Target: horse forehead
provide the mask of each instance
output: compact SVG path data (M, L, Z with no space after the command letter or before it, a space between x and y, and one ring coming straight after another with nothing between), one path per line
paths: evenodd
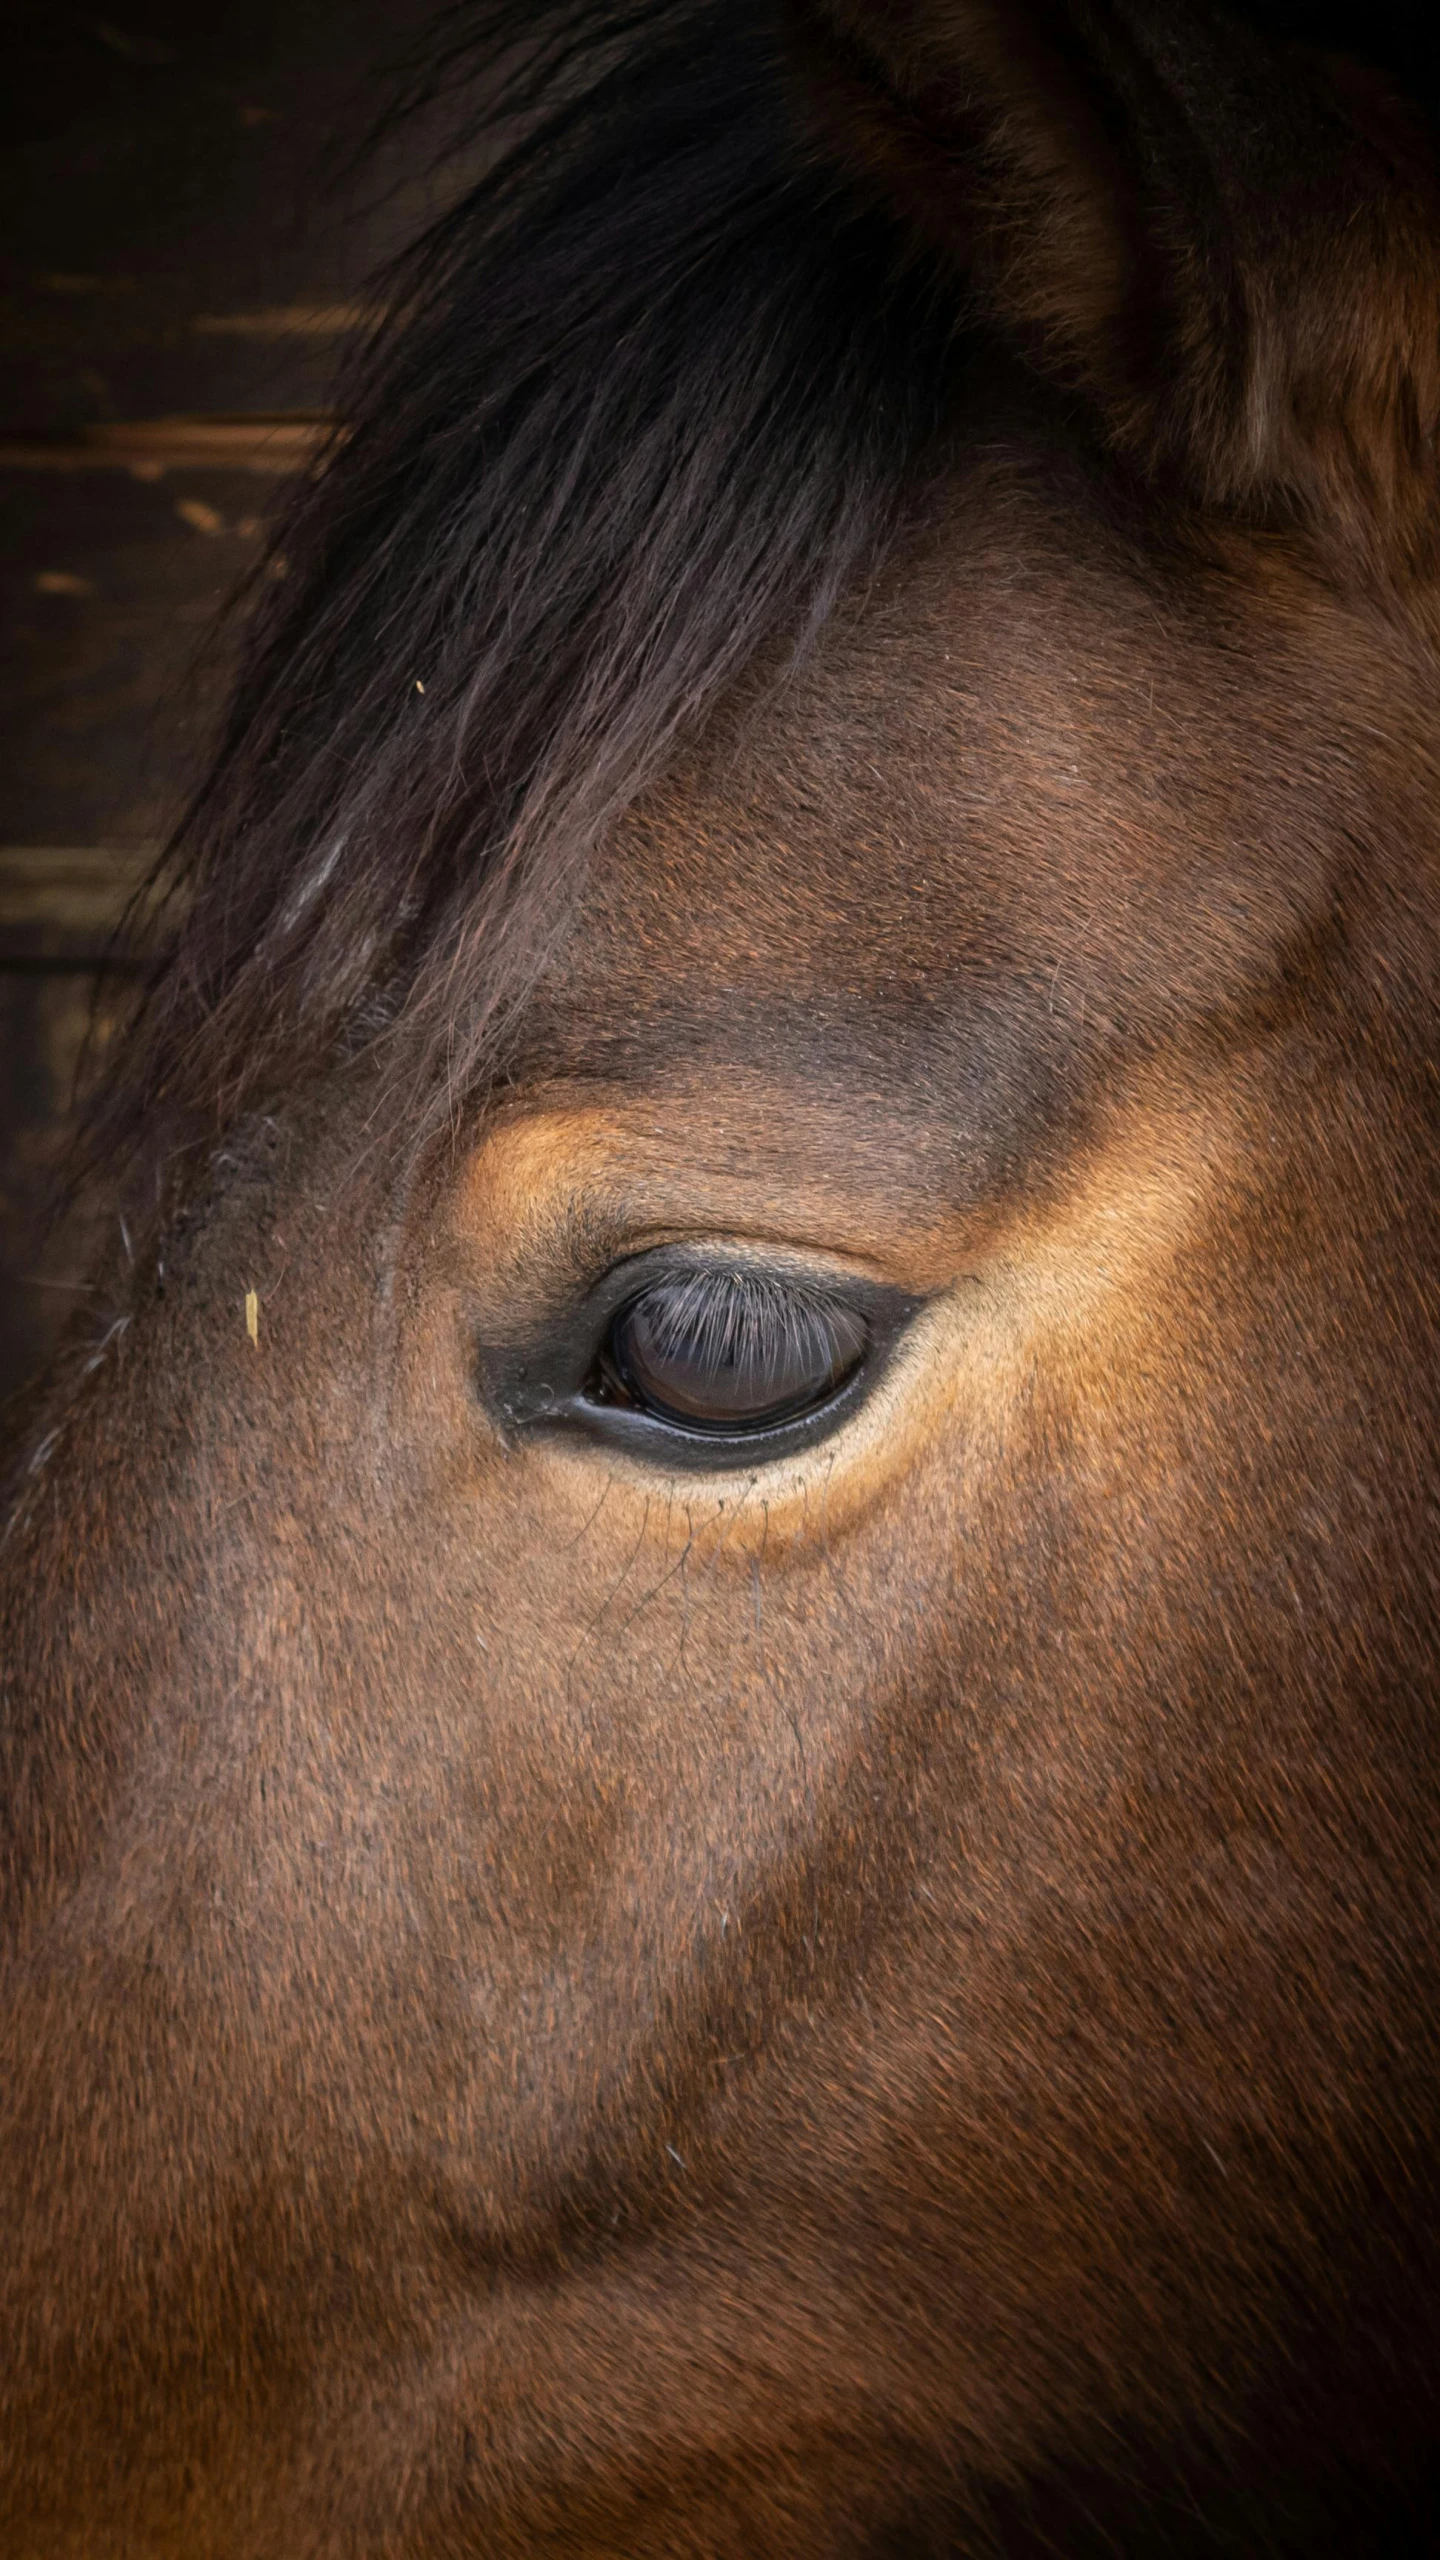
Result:
M1201 936L1210 931L1196 883L1251 859L1260 813L1269 867L1253 906L1257 933L1284 926L1283 836L1295 828L1294 789L1264 825L1278 770L1273 672L1232 645L1244 599L1227 598L1233 629L1218 641L1196 580L1169 593L1128 564L1083 490L1038 488L995 471L946 484L918 507L882 574L837 613L822 641L796 669L756 687L706 742L624 819L600 863L565 967L552 979L536 1030L553 1069L607 1068L646 1048L718 1052L783 1072L792 1059L905 1063L947 1012L1024 1010L1062 956L1082 942L1091 973L1177 966L1176 898Z

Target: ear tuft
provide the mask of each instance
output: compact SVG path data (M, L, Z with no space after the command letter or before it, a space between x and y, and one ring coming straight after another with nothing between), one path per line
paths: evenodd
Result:
M999 325L1034 364L1085 393L1115 447L1148 475L1177 478L1194 500L1263 517L1301 515L1353 564L1385 573L1435 565L1440 394L1440 194L1432 136L1379 79L1344 61L1280 43L1198 0L795 0L794 19L810 89L831 151L952 261L970 308Z

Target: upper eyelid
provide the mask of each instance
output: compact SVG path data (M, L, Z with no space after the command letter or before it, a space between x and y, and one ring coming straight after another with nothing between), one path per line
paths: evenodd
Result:
M716 1315L722 1312L721 1298L728 1293L730 1304L725 1311L733 1325L747 1314L775 1313L782 1318L802 1308L810 1317L843 1319L856 1313L850 1297L839 1289L799 1278L781 1278L772 1271L739 1271L704 1267L669 1278L661 1274L623 1305L635 1305L670 1290L678 1302L677 1321L692 1321L710 1312L705 1296L711 1294Z
M643 1227L607 1217L574 1236L567 1257L582 1286L597 1286L609 1274L668 1254L696 1262L709 1261L804 1277L821 1286L828 1282L842 1287L855 1282L882 1288L896 1286L881 1265L865 1254L830 1246L816 1238L752 1229Z
M614 1257L583 1287L575 1312L591 1307L617 1310L628 1295L641 1295L652 1274L657 1282L664 1276L745 1275L793 1286L823 1299L828 1294L846 1305L869 1297L876 1302L920 1304L922 1293L909 1292L861 1265L809 1256L793 1246L748 1238L687 1237L661 1240Z

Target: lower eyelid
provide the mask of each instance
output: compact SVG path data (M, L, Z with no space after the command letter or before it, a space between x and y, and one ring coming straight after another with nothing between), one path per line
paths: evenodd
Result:
M678 1465L689 1471L724 1475L738 1468L748 1470L790 1460L824 1439L853 1415L868 1394L867 1363L862 1360L826 1399L783 1422L710 1432L632 1405L600 1405L583 1396L573 1399L568 1409L557 1416L617 1450L668 1468Z

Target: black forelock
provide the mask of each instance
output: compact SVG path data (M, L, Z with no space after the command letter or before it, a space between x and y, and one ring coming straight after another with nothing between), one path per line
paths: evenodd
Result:
M488 0L440 22L428 85L472 83L479 139L522 135L384 279L389 316L353 359L342 384L343 432L280 529L216 762L166 857L178 921L96 1125L129 1141L166 1105L222 1124L368 1017L417 1133L473 1078L564 932L595 841L761 651L816 626L843 582L878 548L914 459L933 433L954 336L954 318L880 216L854 205L811 148L767 0L658 0L627 10L584 0Z

